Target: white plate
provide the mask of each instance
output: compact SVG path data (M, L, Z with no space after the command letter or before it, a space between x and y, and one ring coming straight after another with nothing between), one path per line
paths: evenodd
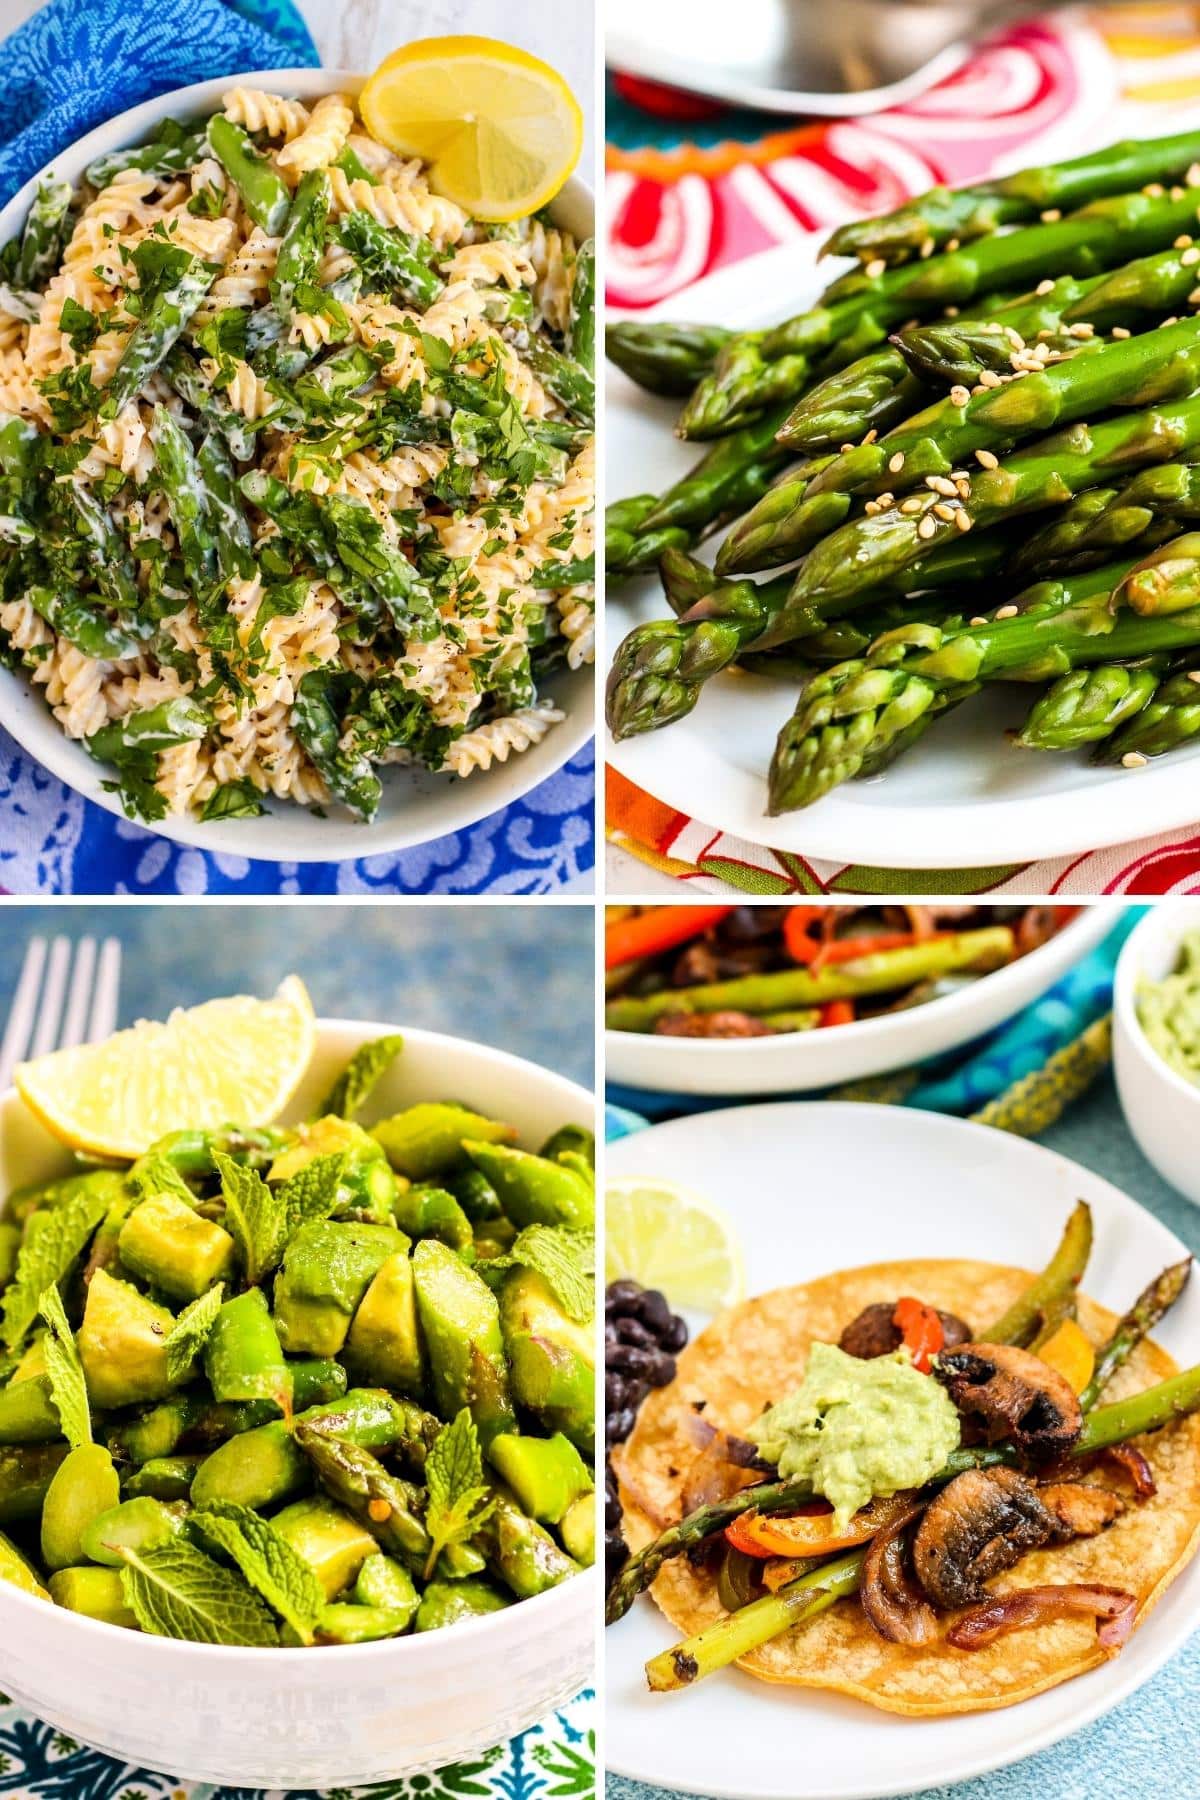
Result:
M1200 817L1197 789L1200 745L1176 752L1139 771L1091 767L1083 754L1017 752L1003 734L1021 724L1038 689L1021 684L996 685L937 724L889 770L874 778L846 783L810 808L769 819L766 812L766 775L778 731L795 705L795 683L741 674L712 679L692 715L660 731L608 745L611 766L667 805L753 843L837 862L900 868L976 868L1072 854L1174 828ZM639 317L716 321L739 328L760 327L804 307L841 263L815 268L815 234L725 268ZM610 366L608 378L608 498L663 490L693 464L705 446L683 444L671 435L679 402L654 400ZM614 586L607 603L609 654L635 624L665 616L667 610L656 578ZM978 587L969 595L972 609L987 610L988 594ZM700 551L710 562L719 537Z
M1089 907L1044 944L1001 970L926 1004L819 1032L798 1032L745 1040L688 1039L612 1030L606 1031L606 1065L608 1078L654 1091L732 1096L811 1091L921 1063L982 1036L1032 1002L1105 936L1117 921L1110 908Z
M156 834L209 852L279 862L327 862L393 853L464 829L497 812L558 771L593 736L595 673L588 667L576 672L558 672L543 690L567 715L536 746L468 779L396 767L380 770L384 792L375 821L367 827L336 807L323 819L295 804L266 797L266 812L253 821L203 821L172 815L151 827ZM118 800L101 785L111 773L65 736L42 699L22 676L0 668L0 721L27 752L71 788L120 818L125 816ZM142 142L164 117L186 118L216 111L235 78L222 77L173 91L128 110L87 134L47 166L74 183L95 156ZM306 68L242 73L236 78L241 84L308 100L336 90L357 93L367 77L346 71ZM594 206L590 190L572 178L550 206L555 219L581 239L593 232ZM13 235L23 223L42 171L30 180L0 212L0 244Z
M1072 1204L1082 1196L1094 1210L1095 1245L1083 1287L1118 1313L1160 1269L1187 1253L1177 1238L1127 1196L1083 1167L1027 1141L942 1115L882 1107L824 1103L784 1103L713 1112L661 1125L608 1146L610 1176L661 1176L695 1188L729 1209L739 1225L751 1295L876 1260L956 1254L1035 1269L1048 1260ZM1190 1565L1117 1659L1011 1709L913 1722L841 1696L768 1685L733 1669L707 1680L693 1693L656 1697L644 1686L643 1663L678 1637L652 1603L644 1599L605 1636L606 1756L609 1770L670 1789L742 1800L874 1800L967 1779L1043 1749L1100 1716L1145 1682L1192 1633L1200 1604L1200 1563ZM1200 1361L1200 1286L1191 1285L1155 1336L1182 1365Z

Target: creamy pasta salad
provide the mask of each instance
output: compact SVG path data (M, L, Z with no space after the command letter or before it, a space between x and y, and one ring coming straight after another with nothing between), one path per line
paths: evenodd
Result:
M41 183L22 233L0 251L0 654L39 686L61 727L103 764L128 813L147 821L190 810L208 819L255 815L266 793L310 806L340 805L369 821L380 803L380 765L407 762L464 776L538 742L563 715L541 691L548 671L593 660L593 256L543 216L485 226L430 190L419 163L401 159L367 136L349 96L332 94L313 105L237 86L206 123L164 122L150 143L95 159L78 189L52 176Z

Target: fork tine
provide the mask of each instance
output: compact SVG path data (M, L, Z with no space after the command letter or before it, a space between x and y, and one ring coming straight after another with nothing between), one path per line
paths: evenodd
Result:
M46 939L37 935L29 941L0 1050L0 1091L11 1085L13 1070L26 1053L36 1012L36 1001L47 951Z
M71 1048L84 1042L94 981L97 949L95 939L86 935L75 947L75 957L67 997L67 1002L58 1041L61 1048Z
M121 946L118 939L109 936L101 945L92 1005L91 1017L86 1042L97 1042L111 1035L117 1029L121 959Z
M56 1047L71 956L71 941L65 937L56 935L51 944L38 1015L30 1051L31 1058L47 1054Z

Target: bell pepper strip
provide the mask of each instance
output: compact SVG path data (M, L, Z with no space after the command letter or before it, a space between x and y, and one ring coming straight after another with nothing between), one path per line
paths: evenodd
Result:
M827 1502L812 1503L784 1516L766 1516L752 1512L741 1515L725 1527L725 1541L746 1554L763 1558L779 1557L800 1558L820 1557L865 1543L911 1505L911 1493L906 1492L872 1501L838 1530L833 1524L833 1511Z
M796 963L807 965L813 963L819 954L822 947L810 929L820 921L823 909L817 906L799 904L788 908L783 925L783 940L787 952Z
M607 924L605 938L605 961L608 968L654 955L676 947L700 936L735 910L734 906L671 906L652 907L639 915L619 919Z
M909 1350L913 1366L922 1373L930 1373L933 1358L944 1346L944 1331L937 1310L907 1295L898 1301L892 1316L892 1323L901 1333L903 1346Z
M819 1028L845 1025L855 1021L855 1003L849 999L837 999L827 1003L820 1009Z

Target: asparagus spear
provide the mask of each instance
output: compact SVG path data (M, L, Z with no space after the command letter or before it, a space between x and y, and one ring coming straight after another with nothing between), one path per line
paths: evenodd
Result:
M13 286L19 289L37 291L44 287L51 274L57 269L65 241L69 210L74 191L70 182L51 174L39 183L24 226L12 274Z
M216 556L221 575L226 578L238 574L246 575L253 544L252 534L240 503L237 487L237 477L224 442L216 429L208 432L202 440L197 453L198 472L204 486L210 518L216 534Z
M237 189L250 216L271 236L277 237L283 232L291 202L287 187L270 162L256 151L247 133L238 125L218 113L208 123L208 140L211 150Z
M213 580L216 570L216 535L211 526L203 480L189 439L165 406L158 404L155 408L150 434L155 451L159 473L185 568L192 580L203 583Z
M1090 1256L1093 1240L1093 1225L1090 1207L1080 1199L1073 1208L1052 1258L1043 1270L998 1320L976 1334L976 1342L1023 1345L1035 1335L1049 1308L1078 1285Z
M188 323L215 278L218 266L178 251L181 260L177 273L154 292L126 343L105 391L99 415L106 420L114 419L123 406L137 394L163 362Z
M1190 1276L1192 1261L1190 1256L1166 1269L1145 1288L1132 1307L1118 1322L1109 1338L1097 1351L1092 1377L1080 1396L1080 1405L1085 1414L1091 1412L1104 1388L1136 1347L1177 1300Z
M144 646L144 635L111 621L96 607L94 598L35 583L26 590L25 597L33 608L55 631L85 655L103 660L119 660L136 656Z
M595 365L596 264L594 239L590 238L579 245L574 266L568 315L564 338L566 354L576 362L594 379Z
M689 528L672 527L650 532L642 531L642 523L658 502L658 495L646 494L611 503L605 511L605 562L607 575L612 579L631 574L650 572L667 549L689 549L694 535Z
M1123 763L1130 758L1132 767L1141 759L1159 756L1200 738L1200 664L1193 657L1191 665L1177 671L1161 682L1147 705L1108 742L1103 745L1100 760Z
M330 178L323 170L310 170L303 175L292 199L276 260L274 276L270 284L270 293L281 318L286 322L294 315L295 289L299 283L312 283L319 267L331 202Z
M137 147L115 151L94 159L85 171L87 181L98 190L108 186L118 174L130 170L159 175L180 174L190 171L205 153L206 133L202 131L185 135L175 126L175 141L168 135Z
M999 226L1035 218L1044 208L1075 208L1086 201L1182 176L1200 156L1200 134L1189 132L1153 140L1121 142L1078 158L979 182L954 190L939 186L882 216L851 222L835 230L823 247L823 254L881 257L889 263L922 251L928 243L939 248L955 237L963 241L994 231Z
M890 347L869 353L818 382L787 414L776 435L778 443L795 450L817 451L830 450L858 440L870 430L885 431L909 415L925 394L924 383L911 372L900 350Z
M414 1498L407 1484L391 1474L369 1450L363 1449L344 1438L323 1431L319 1425L299 1423L293 1435L310 1462L322 1488L370 1530L384 1549L394 1554L413 1572L422 1572L431 1547L429 1536L414 1504Z
M588 425L594 421L595 403L594 379L585 367L540 338L531 337L522 354L525 361L539 378L543 385L575 418Z
M1077 495L1017 549L1013 566L1032 570L1098 551L1113 551L1142 537L1156 521L1200 517L1200 467L1173 461L1143 469L1121 487L1091 488Z
M605 332L605 356L646 391L665 396L685 396L709 370L720 348L735 334L729 329L717 326L690 326L669 322L653 323L633 319L607 324Z
M337 235L342 244L356 255L380 285L389 285L397 289L405 300L427 310L443 290L444 284L432 265L439 252L430 240L386 227L366 211L354 211L344 215L338 222Z
M1035 702L1016 741L1023 747L1041 750L1070 750L1106 739L1147 706L1160 684L1168 659L1160 655L1129 664L1115 662L1074 670L1061 677Z

